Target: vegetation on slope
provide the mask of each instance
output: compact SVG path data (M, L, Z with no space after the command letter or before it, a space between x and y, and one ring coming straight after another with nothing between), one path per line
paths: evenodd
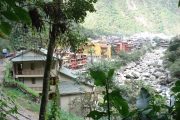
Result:
M82 25L86 28L85 32L90 35L92 36L92 34L97 35L117 35L126 34L128 35L133 34L139 32L147 31L156 33L158 32L162 32L168 34L175 34L179 33L180 29L176 27L180 24L180 19L178 7L178 0L165 0L167 1L161 0L150 0L152 1L146 0L98 0L98 1L95 5L97 11L95 13L89 14L85 20L85 23Z
M171 73L172 77L174 77L174 79L180 79L180 36L175 36L177 37L174 37L170 43L170 44L166 52L167 65L166 65L169 69Z

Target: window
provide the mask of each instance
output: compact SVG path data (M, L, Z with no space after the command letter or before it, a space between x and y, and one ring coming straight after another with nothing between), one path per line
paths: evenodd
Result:
M36 84L36 82L35 78L31 78L32 84Z
M30 64L31 70L34 70L34 66L35 68L34 63L32 63Z

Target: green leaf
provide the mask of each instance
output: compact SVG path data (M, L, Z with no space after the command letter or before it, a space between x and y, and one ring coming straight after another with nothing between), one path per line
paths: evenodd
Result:
M14 9L15 13L21 21L27 24L30 24L31 22L30 16L29 16L28 12L24 9L20 7L15 7Z
M103 71L99 70L90 70L90 74L91 76L94 80L94 84L98 86L105 86L105 80L107 79L106 76L106 75Z
M175 93L176 93L180 92L180 80L177 80L174 87L173 86L171 90Z
M1 22L0 27L0 32L1 30L4 34L9 35L11 32L12 27L11 26L8 22Z
M140 93L136 101L136 105L138 109L143 109L147 108L149 104L150 98L151 97L149 93L145 88L141 88Z
M142 111L142 114L146 115L150 113L152 110L153 109L144 109L146 110Z
M19 21L19 19L16 14L11 11L4 11L6 12L2 12L2 16L3 15L8 19L14 21Z
M110 69L108 73L108 80L112 79L112 78L114 74L114 69Z
M119 113L120 114L124 117L127 117L125 116L129 115L129 107L127 102L121 95L119 91L120 90L115 90L113 91L109 94L110 102L113 106L113 107L117 108L116 109Z
M92 111L86 116L92 118L95 120L97 120L101 118L102 117L108 115L104 112L100 112L95 110L93 111Z
M176 86L178 87L173 87L171 90L175 93L176 93L180 92L180 86Z
M175 84L175 86L180 86L180 80L177 80Z

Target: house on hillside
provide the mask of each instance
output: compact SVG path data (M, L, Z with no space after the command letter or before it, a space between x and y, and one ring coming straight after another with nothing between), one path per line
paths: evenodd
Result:
M11 59L11 60L13 67L13 77L17 80L23 83L34 90L41 94L43 86L43 78L45 66L46 56L47 51L43 49L39 49L41 50L27 50L17 55ZM55 88L55 85L58 77L57 76L57 69L59 69L58 59L54 57L53 56L53 61L51 69L50 78L50 86L49 91L50 89L50 94L54 92Z
M59 91L60 89L60 103L61 109L68 112L73 113L79 116L86 116L87 114L90 110L92 105L93 105L95 96L95 89L93 85L83 83L75 81L75 80L77 77L77 71L73 70L63 67L62 67L59 72L60 83L59 87L60 85Z
M122 51L129 52L131 51L131 47L133 47L129 44L127 43L129 42L124 42L121 41L113 43L113 47L114 47L116 53L118 53Z

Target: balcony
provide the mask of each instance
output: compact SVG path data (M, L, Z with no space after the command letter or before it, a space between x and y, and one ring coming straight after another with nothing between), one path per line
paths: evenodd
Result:
M16 78L21 77L43 77L44 71L43 69L36 70L32 70L26 69L28 70L24 70L17 72L15 76Z

